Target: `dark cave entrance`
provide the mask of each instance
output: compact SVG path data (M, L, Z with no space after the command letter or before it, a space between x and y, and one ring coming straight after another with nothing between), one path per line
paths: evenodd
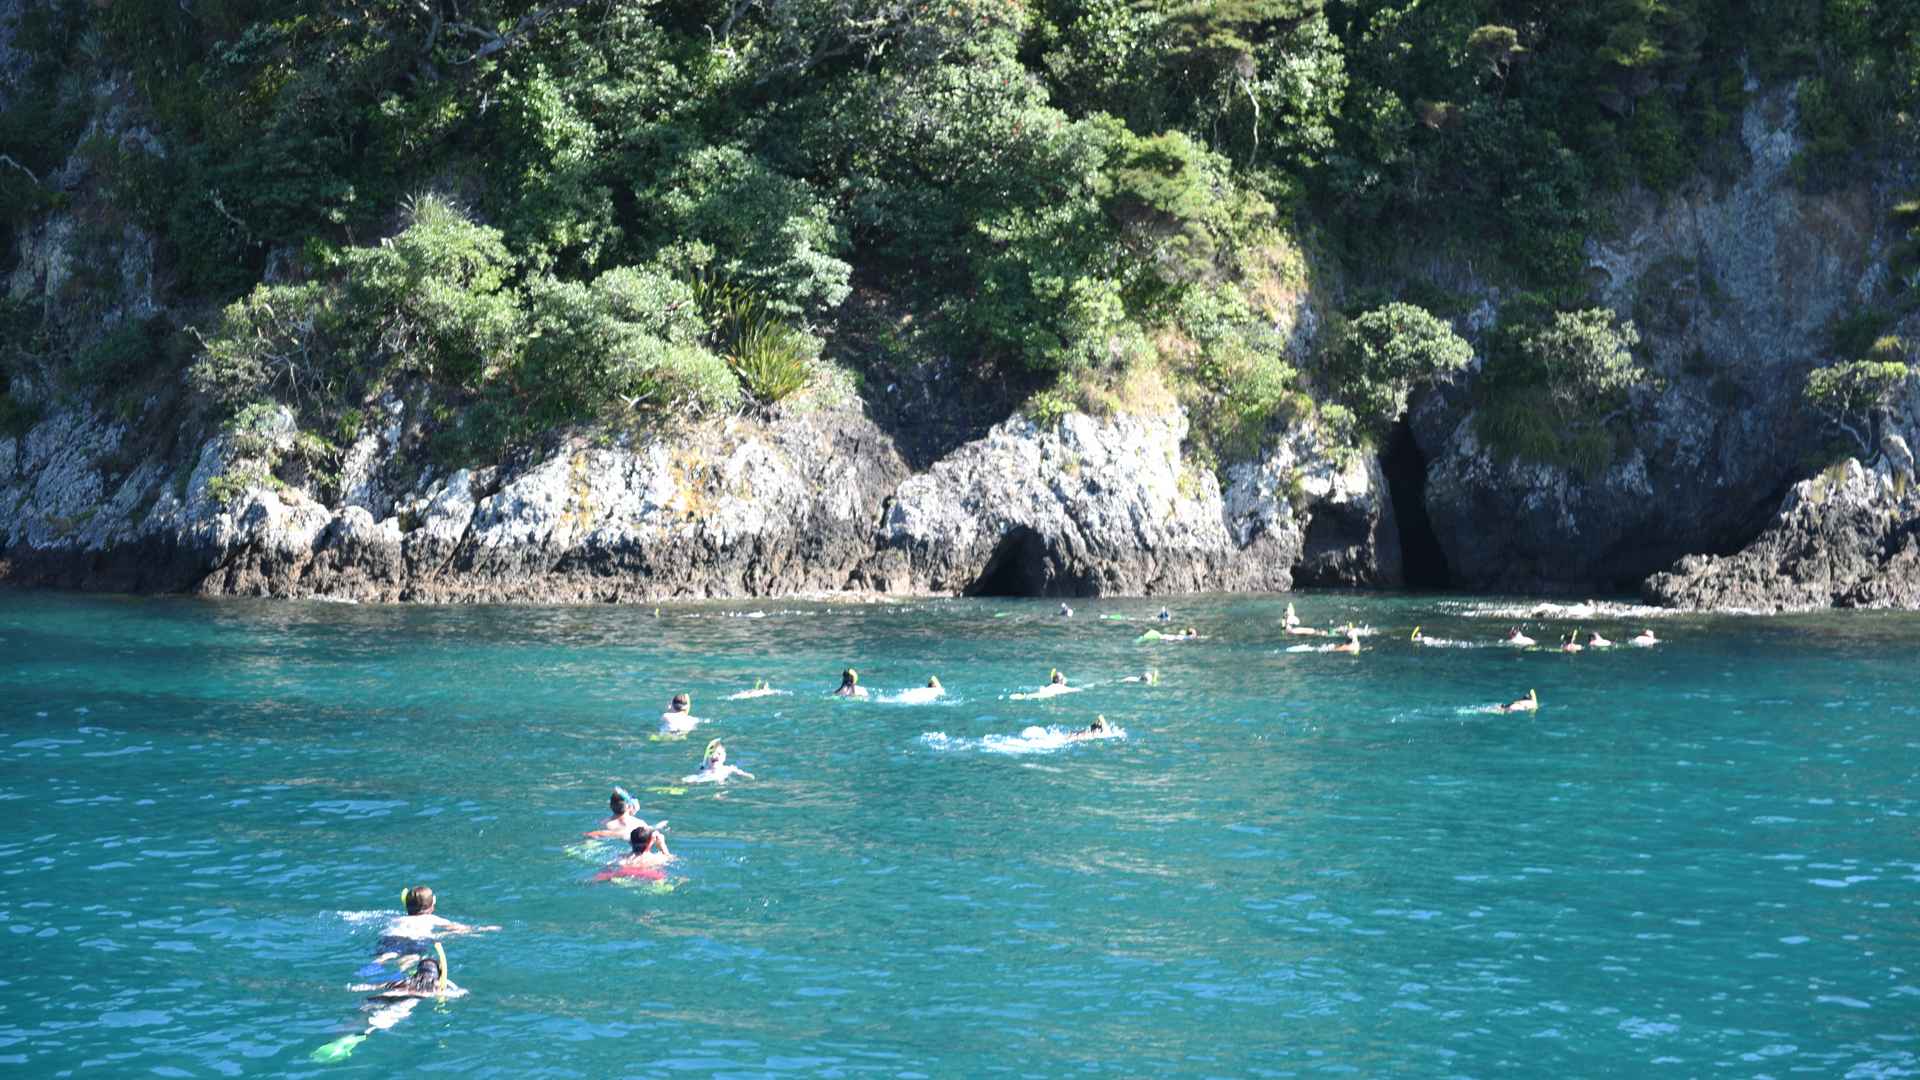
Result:
M966 590L966 595L989 597L1039 597L1058 594L1053 586L1057 579L1046 542L1031 528L1016 525L1002 537L980 574Z
M1420 589L1444 589L1451 585L1450 571L1427 510L1424 497L1427 477L1427 460L1417 445L1408 424L1402 419L1394 425L1387 447L1381 456L1381 465L1387 481L1400 542L1405 587Z

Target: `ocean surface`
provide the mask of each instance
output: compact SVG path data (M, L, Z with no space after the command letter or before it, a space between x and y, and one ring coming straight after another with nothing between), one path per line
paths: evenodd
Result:
M1159 602L1078 600L1071 620L1044 601L968 600L878 604L739 602L670 606L429 608L0 593L0 1076L391 1076L420 1071L485 1077L1460 1076L1888 1077L1920 1075L1920 617L1870 613L1768 618L1671 616L1613 604L1558 606L1475 597L1295 594L1302 620L1369 629L1358 657L1280 631L1285 599L1180 599L1172 615L1201 641L1141 642ZM431 884L444 917L503 928L444 942L461 998L427 1004L328 1065L310 1055L367 1023L354 983L404 885ZM634 790L679 857L662 883L595 883L617 844L586 843L616 783ZM1649 625L1664 643L1571 655L1496 644L1515 623L1545 643L1576 627L1624 640ZM712 736L756 779L686 784ZM705 722L690 738L659 739L659 712L682 690ZM827 697L848 664L875 700ZM896 698L936 674L948 692L931 704ZM1056 667L1079 692L1027 700ZM1068 740L1099 713L1124 735ZM1490 711L1532 689L1537 715ZM785 693L730 701L761 678ZM1119 682L1153 668L1158 685Z

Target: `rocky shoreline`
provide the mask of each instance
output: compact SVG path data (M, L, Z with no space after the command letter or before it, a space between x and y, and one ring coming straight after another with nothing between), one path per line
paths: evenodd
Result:
M671 440L582 438L507 466L442 474L429 464L405 403L386 401L386 423L348 449L337 495L274 477L275 462L291 450L292 418L283 414L251 440L223 434L201 445L188 467L153 459L124 464L126 428L76 411L56 413L20 438L0 440L0 581L24 586L390 602L625 602L810 593L1084 595L1287 590L1299 565L1354 566L1353 583L1388 584L1398 581L1398 542L1377 461L1330 451L1307 426L1285 432L1263 459L1231 469L1227 486L1182 458L1184 416L1094 418L1076 414L1045 430L1017 415L914 474L885 434L857 412L842 409L766 422L734 419Z

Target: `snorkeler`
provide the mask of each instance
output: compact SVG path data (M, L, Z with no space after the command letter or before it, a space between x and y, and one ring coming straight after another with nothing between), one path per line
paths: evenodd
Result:
M1363 650L1357 630L1349 625L1345 630L1345 642L1331 647L1331 651L1353 654L1358 654Z
M1614 642L1606 638L1599 631L1595 631L1590 634L1589 640L1587 643L1588 648L1593 649L1608 648L1613 646Z
M1087 728L1068 733L1065 738L1076 741L1106 737L1111 734L1112 729L1103 715L1097 715Z
M315 1063L323 1064L345 1059L375 1031L390 1029L413 1012L423 998L432 997L441 1000L463 996L468 992L450 980L443 947L435 942L432 955L421 957L411 972L399 978L382 983L351 984L348 989L358 992L371 992L364 1007L372 1009L362 1030L333 1040L314 1050L308 1059Z
M1511 628L1505 640L1505 644L1517 647L1531 647L1537 644L1535 640L1523 633L1518 626Z
M1157 621L1163 622L1167 622L1171 621L1171 615L1169 609L1163 606L1155 617Z
M1522 712L1533 712L1538 710L1539 702L1536 691L1530 689L1528 695L1525 697L1504 705L1496 706L1497 711L1505 713Z
M1197 640L1201 637L1196 628L1192 626L1189 626L1179 635L1182 640Z
M624 788L615 786L609 800L609 806L612 816L602 822L598 829L583 834L590 838L611 838L627 836L633 828L647 823L636 815L637 801Z
M674 858L668 849L660 829L641 826L635 828L629 836L630 852L595 875L593 881L603 882L626 878L636 878L660 882L666 877L660 867Z
M856 670L849 667L843 671L841 685L833 692L834 696L854 698L867 698L867 689L858 685L858 674Z
M431 887L420 885L403 889L401 897L406 914L391 920L383 930L376 947L375 963L426 954L428 945L442 933L459 934L498 931L500 926L477 926L460 923L438 916L435 912L437 899Z
M1564 653L1576 653L1583 650L1584 646L1578 640L1578 630L1576 629L1564 638L1559 648Z
M1630 640L1628 644L1639 647L1649 647L1661 643L1650 628L1645 628L1641 633Z
M1158 685L1159 677L1157 670L1149 669L1139 675L1123 677L1119 682L1126 683L1136 683L1146 685Z
M661 714L662 733L683 734L693 731L702 721L690 714L690 696L683 692L674 695L667 711Z
M1322 635L1323 631L1302 625L1300 623L1293 603L1289 602L1286 609L1283 620L1284 630L1287 634L1309 636L1317 636Z
M1066 602L1062 601L1057 614L1061 617L1071 618L1074 614L1073 610Z
M701 766L698 771L683 778L684 783L723 783L731 777L737 776L752 780L753 774L726 763L727 753L721 739L713 739L707 745Z
M1081 688L1068 686L1065 675L1056 668L1050 671L1049 681L1047 685L1031 692L1011 694L1009 700L1037 700L1072 692L1078 692Z

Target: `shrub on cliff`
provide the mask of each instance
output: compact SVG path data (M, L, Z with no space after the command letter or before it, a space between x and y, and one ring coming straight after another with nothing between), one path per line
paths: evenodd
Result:
M1409 393L1419 382L1463 368L1472 359L1472 347L1452 330L1449 324L1415 305L1395 302L1362 313L1340 327L1330 351L1327 373L1334 394L1353 410L1367 436L1383 442L1393 424L1405 410Z
M1877 340L1867 358L1823 366L1808 373L1802 396L1832 430L1848 434L1862 455L1871 457L1877 450L1870 440L1873 412L1886 407L1900 390L1907 386L1915 371L1905 360L1905 346L1898 338L1887 336Z
M1476 426L1482 439L1493 449L1510 457L1571 467L1590 474L1612 461L1616 447L1610 423L1625 414L1631 390L1648 382L1647 372L1633 361L1632 350L1640 338L1632 322L1619 320L1616 312L1600 308L1544 314L1538 305L1523 301L1521 314L1504 322L1491 337L1486 363L1476 389Z
M694 305L691 287L657 270L622 268L605 273L589 284L542 278L527 288L526 343L505 380L513 397L524 403L536 424L563 424L585 420L616 406L686 416L730 409L738 403L739 390L725 363L700 343L705 327Z

